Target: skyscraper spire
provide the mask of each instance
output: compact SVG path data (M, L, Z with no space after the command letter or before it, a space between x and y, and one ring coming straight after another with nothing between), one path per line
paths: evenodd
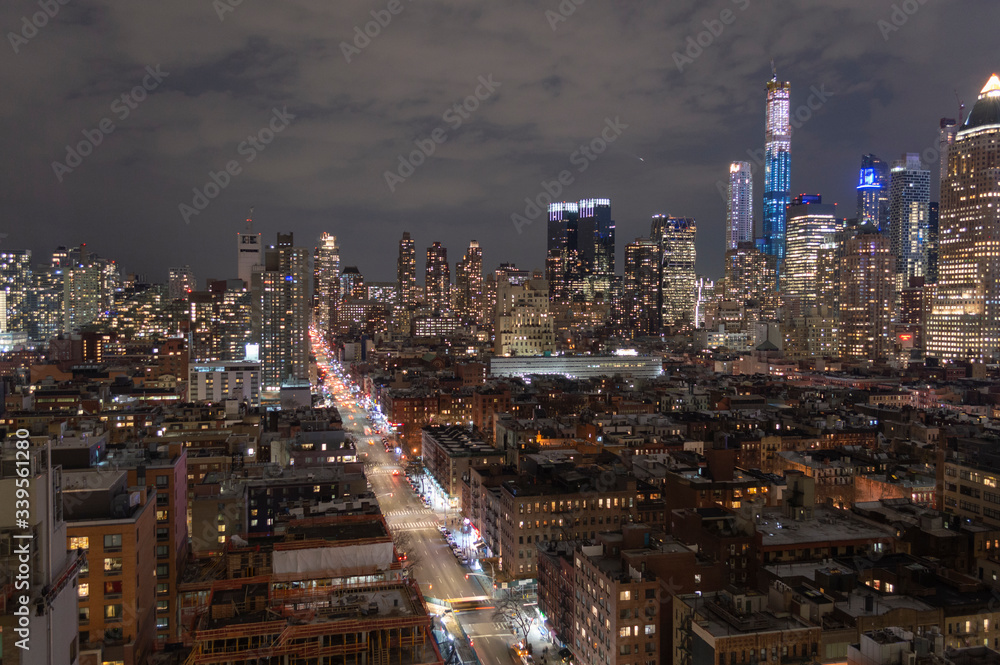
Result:
M253 216L254 206L250 206L247 222L247 233L252 233Z

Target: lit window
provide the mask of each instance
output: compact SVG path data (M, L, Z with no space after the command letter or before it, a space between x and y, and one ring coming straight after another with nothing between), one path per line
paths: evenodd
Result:
M78 587L78 598L84 599L89 597L89 583L80 583Z
M71 550L82 549L86 550L89 549L89 537L85 536L79 537L73 537L69 538L69 544L68 549Z

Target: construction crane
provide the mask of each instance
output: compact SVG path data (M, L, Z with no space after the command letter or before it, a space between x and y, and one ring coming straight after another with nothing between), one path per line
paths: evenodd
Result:
M963 115L965 106L964 102L960 97L956 88L954 92L959 105L958 125L962 125L964 121Z

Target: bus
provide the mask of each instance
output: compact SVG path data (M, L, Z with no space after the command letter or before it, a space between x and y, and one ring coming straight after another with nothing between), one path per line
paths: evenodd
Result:
M472 597L449 599L448 601L453 611L457 613L461 611L480 610L495 609L492 601L486 596L476 596Z

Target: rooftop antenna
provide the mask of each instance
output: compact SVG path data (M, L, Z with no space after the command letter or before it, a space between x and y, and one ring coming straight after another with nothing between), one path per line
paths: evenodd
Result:
M772 80L776 81L777 79L776 69L773 57L770 61L771 68L772 72Z
M247 232L252 234L253 214L254 208L252 205L249 210L249 214L247 220Z
M958 125L963 124L964 119L963 117L965 105L959 95L957 89L955 89L955 97L959 104L959 108Z

